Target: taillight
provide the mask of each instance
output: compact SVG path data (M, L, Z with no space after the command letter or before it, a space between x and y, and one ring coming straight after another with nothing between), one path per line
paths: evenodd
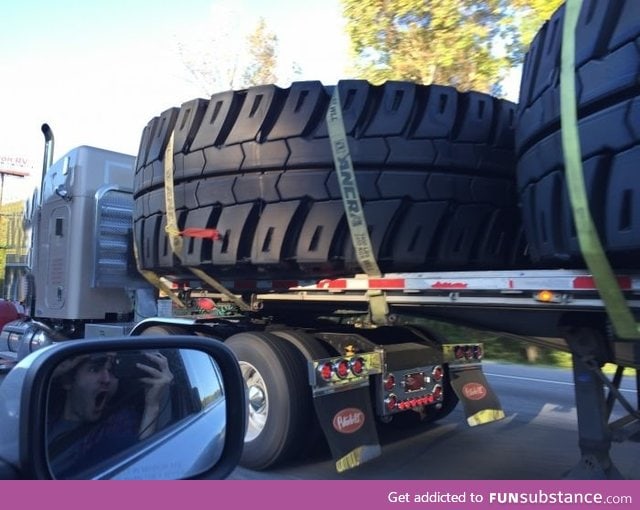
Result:
M342 379L346 378L349 374L349 363L347 360L343 359L339 361L338 361L335 366L335 371L337 376Z
M384 402L388 410L392 410L396 407L397 403L397 399L395 395L391 394L385 399L385 401Z
M395 377L391 374L387 374L384 380L384 387L385 391L391 391L395 386Z
M351 360L350 365L351 370L354 375L359 375L363 373L365 363L363 358L359 357L358 357Z
M333 368L331 363L327 362L320 366L319 371L322 378L323 379L327 381L331 379L333 371Z

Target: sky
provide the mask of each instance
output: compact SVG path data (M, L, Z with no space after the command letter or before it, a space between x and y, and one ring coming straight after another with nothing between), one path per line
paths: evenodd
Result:
M78 145L89 145L135 155L143 128L155 116L167 109L197 97L208 97L189 77L178 48L178 41L189 41L195 34L212 36L230 29L236 32L264 17L269 27L278 37L281 60L299 63L302 73L294 79L318 79L329 84L347 76L348 44L340 12L339 0L178 0L4 0L0 6L0 157L29 161L32 178L5 177L4 203L15 196L30 196L33 182L40 181L44 141L40 128L43 121L51 125L55 138L55 160ZM233 5L232 21L228 15L228 5ZM228 16L219 16L224 7Z
M6 177L2 202L29 197L33 188L40 180L44 142L40 127L45 122L51 126L55 137L55 160L78 145L89 145L135 155L143 128L155 116L167 109L197 97L209 97L190 77L178 47L194 48L196 38L218 39L221 57L232 51L233 39L262 17L278 38L280 60L285 66L297 63L301 71L296 80L320 80L329 85L349 76L349 46L341 13L340 0L4 0L0 6L0 158L27 162L30 178ZM285 73L281 86L287 86L293 75Z

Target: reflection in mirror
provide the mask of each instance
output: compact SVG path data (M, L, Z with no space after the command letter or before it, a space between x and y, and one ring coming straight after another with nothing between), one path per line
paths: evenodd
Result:
M52 475L57 479L92 478L137 478L154 479L183 478L193 476L213 466L219 458L224 444L225 408L224 394L218 367L210 356L200 351L185 349L163 349L159 350L128 350L90 353L72 357L61 362L54 370L49 387L47 406L47 454ZM201 429L208 432L195 435Z

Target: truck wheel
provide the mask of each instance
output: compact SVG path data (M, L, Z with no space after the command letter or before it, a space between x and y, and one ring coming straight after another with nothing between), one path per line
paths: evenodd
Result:
M613 2L583 2L576 31L576 62L575 69L579 131L584 175L592 216L603 245L613 264L619 267L640 268L640 182L636 177L640 156L640 48L637 42L640 32L640 3L635 0L620 0ZM534 260L566 267L584 267L572 218L565 177L560 124L560 58L564 12L563 5L540 30L533 41L524 63L516 125L516 147L518 158L517 180L525 228L531 255Z
M272 84L216 94L209 100L197 99L168 110L148 123L141 139L136 167L134 228L143 267L161 274L173 273L180 264L171 252L165 230L164 151L173 130L175 203L180 228L216 228L221 239L186 238L180 262L229 278L270 278L323 277L359 271L347 225L324 118L333 88L313 81L297 82L284 90ZM515 164L512 139L515 104L476 92L461 93L450 87L391 81L377 87L361 80L339 81L346 132L375 254L383 271L493 268L511 267L522 262L521 226L515 192Z
M291 459L303 442L306 433L305 424L310 422L312 414L310 403L305 361L300 352L288 342L268 333L260 332L245 332L234 335L227 339L226 343L238 359L247 388L248 408L248 424L245 439L245 444L240 464L249 469L262 470Z

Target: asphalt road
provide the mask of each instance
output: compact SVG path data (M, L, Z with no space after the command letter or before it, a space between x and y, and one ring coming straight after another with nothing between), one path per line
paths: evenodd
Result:
M413 433L381 430L382 456L360 467L341 474L337 473L328 453L321 453L303 461L287 464L268 471L257 472L238 467L229 479L338 480L397 479L413 480L432 479L454 480L477 479L495 480L542 479L561 479L579 460L576 414L573 391L572 374L570 370L485 362L485 374L499 397L506 415L505 420L472 428L467 425L460 404L446 419ZM640 466L639 445L628 442L612 444L611 455L614 463L627 479L640 479ZM632 379L623 380L622 393L633 404L637 398ZM622 416L622 410L617 406L613 416Z
M445 419L409 436L385 431L381 434L382 456L353 470L340 474L336 472L329 454L319 454L315 457L260 473L237 467L230 479L294 479L317 480L348 479L442 479L449 480L482 479L493 480L542 479L561 479L579 460L576 414L571 370L567 370L485 362L485 372L490 383L498 395L506 414L505 420L472 428L467 425L460 405ZM640 458L637 444L628 442L612 445L611 456L615 464L626 478L640 479ZM636 393L630 380L623 380L623 394L633 404L636 400ZM622 415L621 408L615 407L614 416Z

